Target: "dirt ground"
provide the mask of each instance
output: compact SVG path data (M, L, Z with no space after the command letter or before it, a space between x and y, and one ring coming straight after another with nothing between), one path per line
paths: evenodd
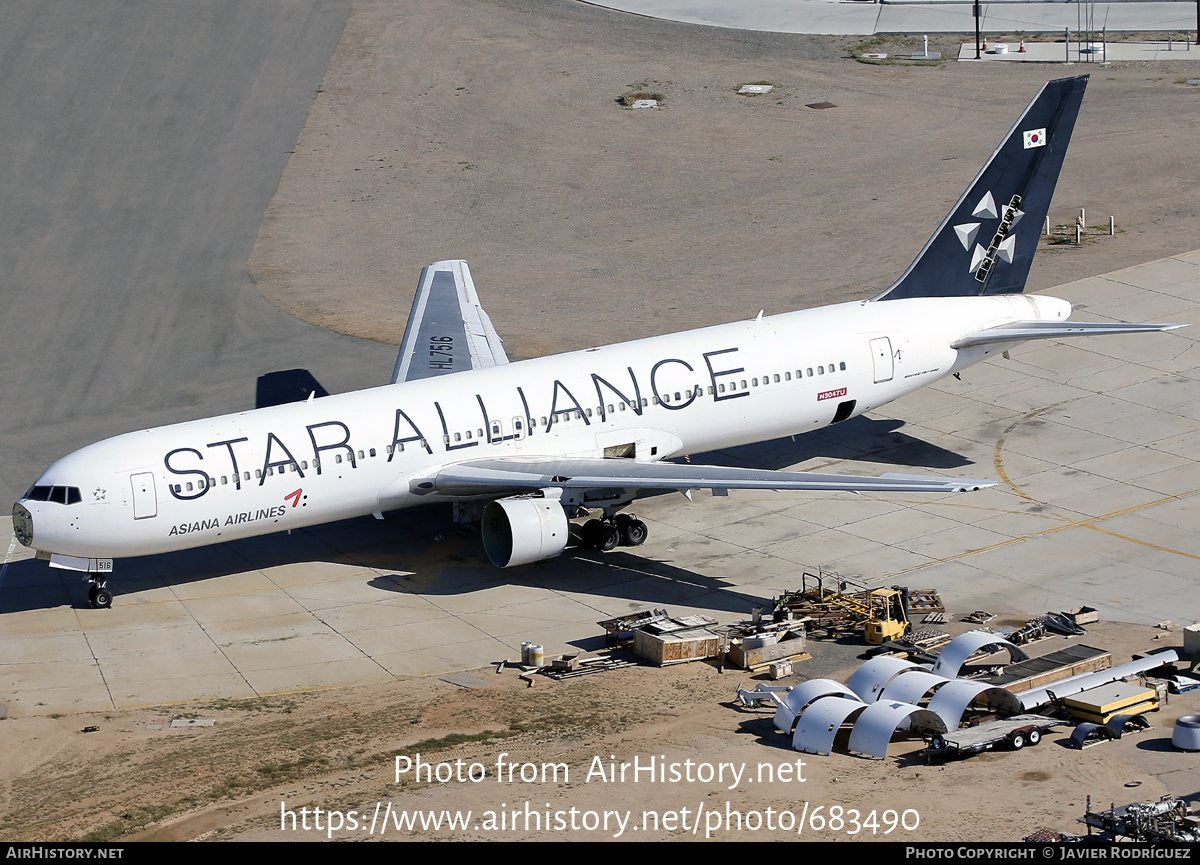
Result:
M432 0L418 4L359 0L260 233L251 269L266 297L306 320L344 332L399 343L421 266L445 258L467 258L482 300L512 357L527 357L648 336L877 294L902 273L1045 79L1093 73L1050 216L1058 224L1073 224L1083 207L1090 226L1116 219L1117 234L1085 245L1044 248L1033 264L1030 287L1041 289L1194 249L1199 202L1193 179L1194 121L1200 109L1200 88L1186 84L1200 69L1188 61L1121 66L1014 64L869 65L850 59L859 39L729 31L650 20L564 0ZM623 94L641 91L664 96L661 110L629 110L617 104ZM776 87L767 97L738 97L738 84L768 81ZM899 42L876 40L868 47L895 52ZM947 57L958 39L934 43ZM818 111L805 105L828 101L837 107Z
M562 0L359 0L255 246L251 268L266 297L312 323L369 338L398 343L421 266L443 258L468 258L484 302L512 357L525 357L872 295L900 274L1046 77L1093 72L1051 216L1070 224L1083 206L1092 225L1116 218L1117 236L1044 249L1032 269L1031 288L1043 288L1194 249L1198 205L1192 161L1200 89L1185 84L1200 71L1185 63L1063 69L1014 64L865 65L850 58L857 39L721 31L648 20ZM401 808L495 810L681 812L857 809L861 815L908 812L911 828L807 829L803 837L1010 841L1046 824L1072 830L1089 794L1100 805L1196 794L1196 767L1168 746L1174 718L1200 710L1195 697L1174 699L1143 735L1076 753L1056 734L1035 749L928 767L910 745L894 745L888 759L804 757L803 781L640 783L586 779L594 765L660 756L668 762L794 765L798 757L772 729L770 713L731 706L738 673L694 663L669 669L636 668L529 688L512 672L477 671L490 687L463 688L431 677L368 687L82 716L9 718L0 725L0 839L317 839L328 831L280 833L281 808L372 812L379 801ZM395 777L395 756L428 758L489 766L485 782L416 783ZM1123 661L1133 652L1180 643L1178 635L1106 622L1085 639ZM444 828L383 837L600 840L616 831L451 830ZM570 779L535 783L497 781L494 770L500 754L515 762L566 762ZM859 649L818 644L803 676L850 674ZM635 90L662 94L661 110L624 110L617 99ZM747 827L713 837L769 840L798 833ZM684 823L623 838L705 837ZM776 86L768 97L738 97L736 85L766 80ZM214 726L171 729L175 716L214 719ZM333 837L376 837L343 827Z
M5 747L0 753L5 818L0 833L5 840L254 840L383 839L606 840L618 834L616 824L590 831L527 826L523 809L567 815L630 809L637 829L625 829L624 840L712 839L780 840L798 835L766 823L767 810L833 815L835 807L858 810L863 829L806 822L804 837L818 840L1013 841L1045 825L1073 832L1090 796L1097 809L1163 796L1195 797L1196 767L1169 744L1175 718L1200 710L1197 696L1176 697L1153 717L1153 730L1079 752L1065 747L1069 727L1050 735L1036 748L992 753L942 765L927 765L917 741L893 743L886 761L869 760L842 752L826 757L797 754L773 728L771 711L739 708L732 702L737 684L753 685L747 674L702 662L666 668L637 667L560 682L538 677L530 689L514 669L476 671L484 686L465 688L431 677L384 685L91 715L5 720ZM472 812L472 826L486 826L486 812L521 811L517 828L366 830L367 818L390 801L393 809ZM607 767L636 758L676 764L718 762L747 767L747 780L700 781L612 780ZM1079 641L1109 649L1116 664L1138 651L1180 644L1179 632L1101 622ZM410 772L397 779L395 758L419 755L429 764L478 763L481 781L413 782ZM864 647L816 642L801 675L848 678ZM566 763L566 774L526 783L496 774L500 757L512 764ZM682 821L728 808L745 814L741 832L701 822L697 835ZM673 828L641 829L642 812L683 813ZM302 827L302 809L309 808L309 832L280 830L284 805ZM177 717L212 719L212 727L170 728ZM761 764L796 774L760 784ZM1038 654L1059 649L1065 638L1054 638L1035 647ZM340 831L329 832L329 809L343 814ZM348 828L350 810L362 821L355 832ZM764 819L761 829L751 823L750 811Z

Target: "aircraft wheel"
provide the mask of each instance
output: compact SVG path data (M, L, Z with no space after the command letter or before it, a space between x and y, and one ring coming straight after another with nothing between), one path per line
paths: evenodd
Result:
M607 552L615 548L619 543L622 535L615 525L606 523L601 523L598 536L597 549Z
M106 608L110 608L112 603L112 593L106 588L94 586L89 591L89 600L92 606L97 609Z
M583 546L600 549L602 539L601 535L603 531L605 524L597 519L593 519L586 522L583 526L581 532L581 541Z
M621 527L621 536L624 543L629 546L638 546L644 543L648 535L648 529L646 525L643 521L633 519L628 521L625 525Z

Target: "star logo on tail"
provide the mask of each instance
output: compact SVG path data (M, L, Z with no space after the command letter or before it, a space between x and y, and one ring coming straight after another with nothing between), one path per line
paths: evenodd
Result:
M970 252L969 272L980 282L985 282L996 260L1012 263L1016 237L1010 233L1025 213L1019 209L1022 197L1014 194L1009 203L1001 209L997 208L993 194L989 189L970 214L982 220L998 219L999 223L987 247L975 241L984 222L970 222L954 225L952 229L965 250Z

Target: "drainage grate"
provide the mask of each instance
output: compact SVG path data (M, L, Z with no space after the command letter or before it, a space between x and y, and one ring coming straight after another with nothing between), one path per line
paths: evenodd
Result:
M822 101L808 104L805 106L815 110L823 110L837 107L835 104L827 101Z

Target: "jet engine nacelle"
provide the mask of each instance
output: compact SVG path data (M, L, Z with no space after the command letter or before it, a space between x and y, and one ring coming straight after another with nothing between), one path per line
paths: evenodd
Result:
M521 565L557 556L564 550L569 538L568 519L559 498L561 490L548 490L545 496L515 496L490 502L485 508L482 521L482 537L487 556L494 565L503 568Z

